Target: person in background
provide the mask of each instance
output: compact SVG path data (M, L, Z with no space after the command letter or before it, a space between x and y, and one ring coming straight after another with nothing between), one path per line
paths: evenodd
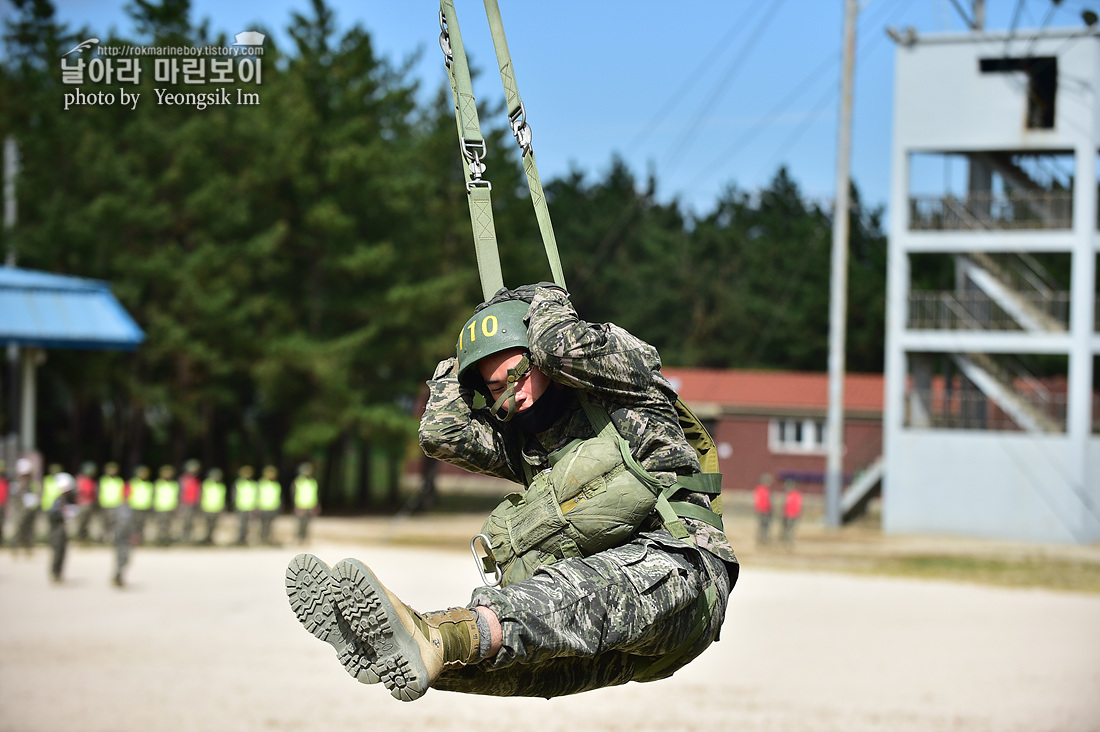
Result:
M238 478L234 484L234 508L238 514L239 528L237 546L247 546L250 520L251 516L257 509L257 503L258 499L256 482L252 480L254 474L252 466L245 465L238 470Z
M125 483L119 474L119 465L115 462L109 462L105 464L103 473L100 478L97 491L101 528L100 534L105 541L112 541L115 534L115 524L120 509L125 503Z
M300 543L306 543L308 539L308 531L311 518L320 513L317 482L313 477L313 466L307 462L299 465L298 474L294 482L294 498L295 512L298 518L298 530L297 537Z
M191 459L185 462L183 471L179 479L180 497L180 509L182 516L182 520L180 540L186 544L191 543L194 522L199 509L201 490L201 484L198 476L201 469L201 463L195 459Z
M0 460L0 547L4 543L3 539L6 515L10 489L7 473L7 466L5 461Z
M143 465L139 465L135 469L129 484L128 504L132 510L131 523L131 529L139 545L144 543L145 524L154 504L154 493L153 484L149 481L150 473L149 468Z
M766 473L761 476L760 481L753 491L753 503L758 523L757 540L758 544L768 544L771 519L773 510L771 496L772 476Z
M123 588L125 584L125 577L124 573L130 559L132 547L137 542L137 537L134 533L134 512L127 503L122 503L113 509L112 528L111 536L115 550L115 570L112 581L115 587Z
M52 553L51 568L51 579L56 584L62 582L64 563L66 556L68 539L66 523L77 515L78 509L76 505L77 501L76 481L69 473L59 472L53 476L56 497L47 512L49 527L48 538Z
M258 506L261 525L260 538L261 543L267 545L275 544L273 536L273 525L281 507L281 485L278 481L278 472L276 467L268 465L263 470L261 479L258 483Z
M94 462L87 461L82 464L81 469L76 478L76 499L78 508L76 522L75 540L85 542L90 540L89 528L92 520L99 512L98 496L97 467Z
M782 515L782 542L789 547L793 547L795 525L802 512L802 495L793 480L786 480L783 486L784 497Z
M62 465L55 463L51 463L47 469L46 475L43 477L41 487L41 502L40 500L41 513L46 523L46 534L48 535L50 528L49 523L48 512L59 494L56 482L56 477L62 470Z
M13 520L14 534L11 545L17 557L22 548L28 557L32 554L34 539L34 528L41 504L41 495L39 487L33 477L33 462L26 458L19 458L15 465L15 480L10 489L10 502L14 511Z
M172 530L172 524L179 506L179 484L175 479L175 469L170 465L165 465L160 468L158 479L154 486L154 509L157 519L157 529L156 538L157 544L164 546L170 545L173 541Z
M206 480L202 483L200 504L205 520L205 535L201 543L205 545L213 545L216 528L220 517L226 508L227 488L222 479L222 471L218 468L211 468L208 472Z

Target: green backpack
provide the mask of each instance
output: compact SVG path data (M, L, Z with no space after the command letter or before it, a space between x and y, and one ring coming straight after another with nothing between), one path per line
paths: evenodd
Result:
M549 455L550 468L532 476L526 490L509 494L492 512L474 541L483 540L484 558L478 555L485 583L506 586L530 577L538 567L569 557L586 556L625 543L656 508L667 530L676 538L686 539L689 535L679 516L702 520L721 529L721 475L716 472L718 462L713 440L696 416L681 400L677 400L677 412L686 437L697 453L704 473L681 477L666 489L632 457L628 443L620 436L605 411L582 396L581 402L598 436L584 440L576 440ZM682 488L712 495L712 510L681 501L668 501L668 497ZM489 582L489 574L495 575L496 582Z

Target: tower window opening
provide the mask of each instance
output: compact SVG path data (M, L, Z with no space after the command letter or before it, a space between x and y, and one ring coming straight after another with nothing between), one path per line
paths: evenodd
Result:
M1021 58L1001 57L980 59L980 72L988 73L1023 72L1027 77L1027 104L1026 127L1030 129L1053 129L1055 117L1055 99L1057 87L1057 57L1029 57Z

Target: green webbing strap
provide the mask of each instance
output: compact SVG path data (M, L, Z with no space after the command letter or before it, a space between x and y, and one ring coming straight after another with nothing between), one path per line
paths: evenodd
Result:
M453 0L440 0L441 47L444 51L454 103L461 153L466 164L464 170L480 279L485 301L489 300L503 286L503 281L491 204L491 184L481 177L485 170L486 144L480 128L475 99L473 93L467 57L465 53Z
M694 492L703 493L712 496L720 496L722 489L722 474L718 473L699 473L688 476L679 476L677 482L690 491Z
M724 531L724 527L722 517L710 510L702 506L684 501L669 501L669 505L677 516L689 518L704 522L720 530Z
M538 173L532 146L532 133L525 117L525 109L519 94L512 61L497 0L484 0L485 7L506 99L509 122L522 154L524 169L527 177L533 205L554 281L560 287L567 289L558 253L557 245L543 188Z

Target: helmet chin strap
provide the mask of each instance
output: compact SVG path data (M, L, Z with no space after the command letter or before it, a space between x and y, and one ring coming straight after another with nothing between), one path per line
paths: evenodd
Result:
M515 395L515 387L517 382L531 370L531 363L526 353L516 365L507 371L507 386L499 398L494 402L491 411L496 418L503 422L509 422L517 413ZM507 404L507 412L504 417L499 416L499 411L506 402Z

